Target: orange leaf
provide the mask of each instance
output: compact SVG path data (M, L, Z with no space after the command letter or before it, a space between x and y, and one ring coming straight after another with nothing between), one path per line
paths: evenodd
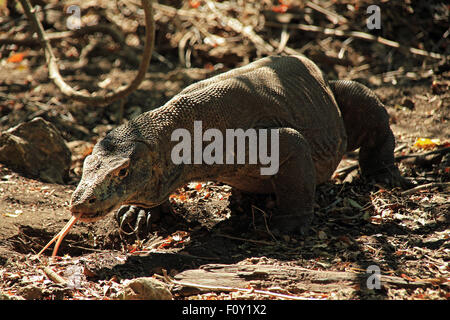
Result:
M405 274L401 274L401 277L408 281L412 282L416 281L414 279L410 277Z
M214 65L208 62L208 64L207 62L204 66L204 68L210 71L214 71ZM216 44L215 44L216 46L218 45Z
M272 7L272 11L278 13L283 13L287 12L287 11L289 8L290 7L284 4L280 4L280 5Z
M441 144L440 140L438 139L419 138L417 138L416 143L415 141L414 146L422 149L432 149L437 146Z
M396 250L394 254L397 256L400 256L405 254L407 252L404 250L397 250L397 252Z
M197 191L200 191L202 187L202 184L200 183L196 185L195 188Z
M13 54L6 60L9 62L14 63L18 63L22 62L27 53L25 52L20 52L18 53Z
M133 253L138 249L134 246L133 246L130 248L129 249L128 253Z
M82 156L84 157L82 158L85 158L92 153L93 149L93 146L89 146L89 147L85 149Z
M189 3L190 7L194 8L195 9L199 7L201 3L199 2L201 1L195 0L189 0Z
M173 194L169 196L169 199L179 199L181 201L185 201L186 199L186 195L182 194L178 195L177 194Z

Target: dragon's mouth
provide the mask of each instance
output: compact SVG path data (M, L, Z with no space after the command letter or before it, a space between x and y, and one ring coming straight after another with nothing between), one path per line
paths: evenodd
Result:
M145 202L147 203L130 200L133 198L131 197L127 200L110 206L105 209L100 209L96 211L90 212L76 211L72 211L72 215L76 215L79 216L78 220L82 222L86 222L90 223L95 222L102 219L112 211L118 210L121 205L131 205L148 209L148 208L152 208L160 205L165 201L155 202Z
M81 214L78 220L82 222L87 222L89 223L94 222L100 220L106 216L109 213L114 210L118 208L119 205L113 205L108 208L101 210L93 212L85 213L87 212L72 212L72 215L79 214Z

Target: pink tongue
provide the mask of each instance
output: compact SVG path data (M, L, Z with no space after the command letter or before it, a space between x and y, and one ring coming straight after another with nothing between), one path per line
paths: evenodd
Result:
M38 254L38 256L42 254L55 240L58 240L53 251L52 256L52 257L56 256L58 250L61 243L63 239L71 228L80 217L81 215L77 216L72 216L72 217L59 233L52 238L49 242Z

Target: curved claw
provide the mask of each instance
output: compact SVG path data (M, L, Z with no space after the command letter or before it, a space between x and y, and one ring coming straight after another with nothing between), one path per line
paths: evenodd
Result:
M116 221L118 222L119 226L119 231L124 234L129 235L131 235L135 233L135 228L131 227L132 222L136 219L136 210L139 209L135 206L131 206L125 205L119 208L115 215ZM131 232L124 231L127 229L131 229Z
M138 234L145 230L145 232L148 228L148 223L150 219L151 215L150 213L147 214L146 210L140 209L137 216L134 231L134 233Z
M145 210L139 207L132 205L124 205L119 208L115 214L115 218L119 226L119 231L123 234L127 235L131 235L136 234L137 237L140 234L148 233L149 228L150 224L151 215L150 210Z

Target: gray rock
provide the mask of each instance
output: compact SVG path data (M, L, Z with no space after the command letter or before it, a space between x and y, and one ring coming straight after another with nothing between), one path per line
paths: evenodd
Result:
M56 127L42 118L38 117L30 121L22 123L15 127L8 129L0 134L0 162L15 170L33 178L37 178L45 182L56 183L62 184L68 177L71 161L71 153Z
M27 300L34 300L41 299L43 295L42 290L42 289L36 286L32 285L28 285L28 286L20 288L17 293L21 296Z
M126 282L124 287L122 291L117 295L117 299L124 300L172 300L172 294L168 289L166 284L160 281L150 277L140 277Z

